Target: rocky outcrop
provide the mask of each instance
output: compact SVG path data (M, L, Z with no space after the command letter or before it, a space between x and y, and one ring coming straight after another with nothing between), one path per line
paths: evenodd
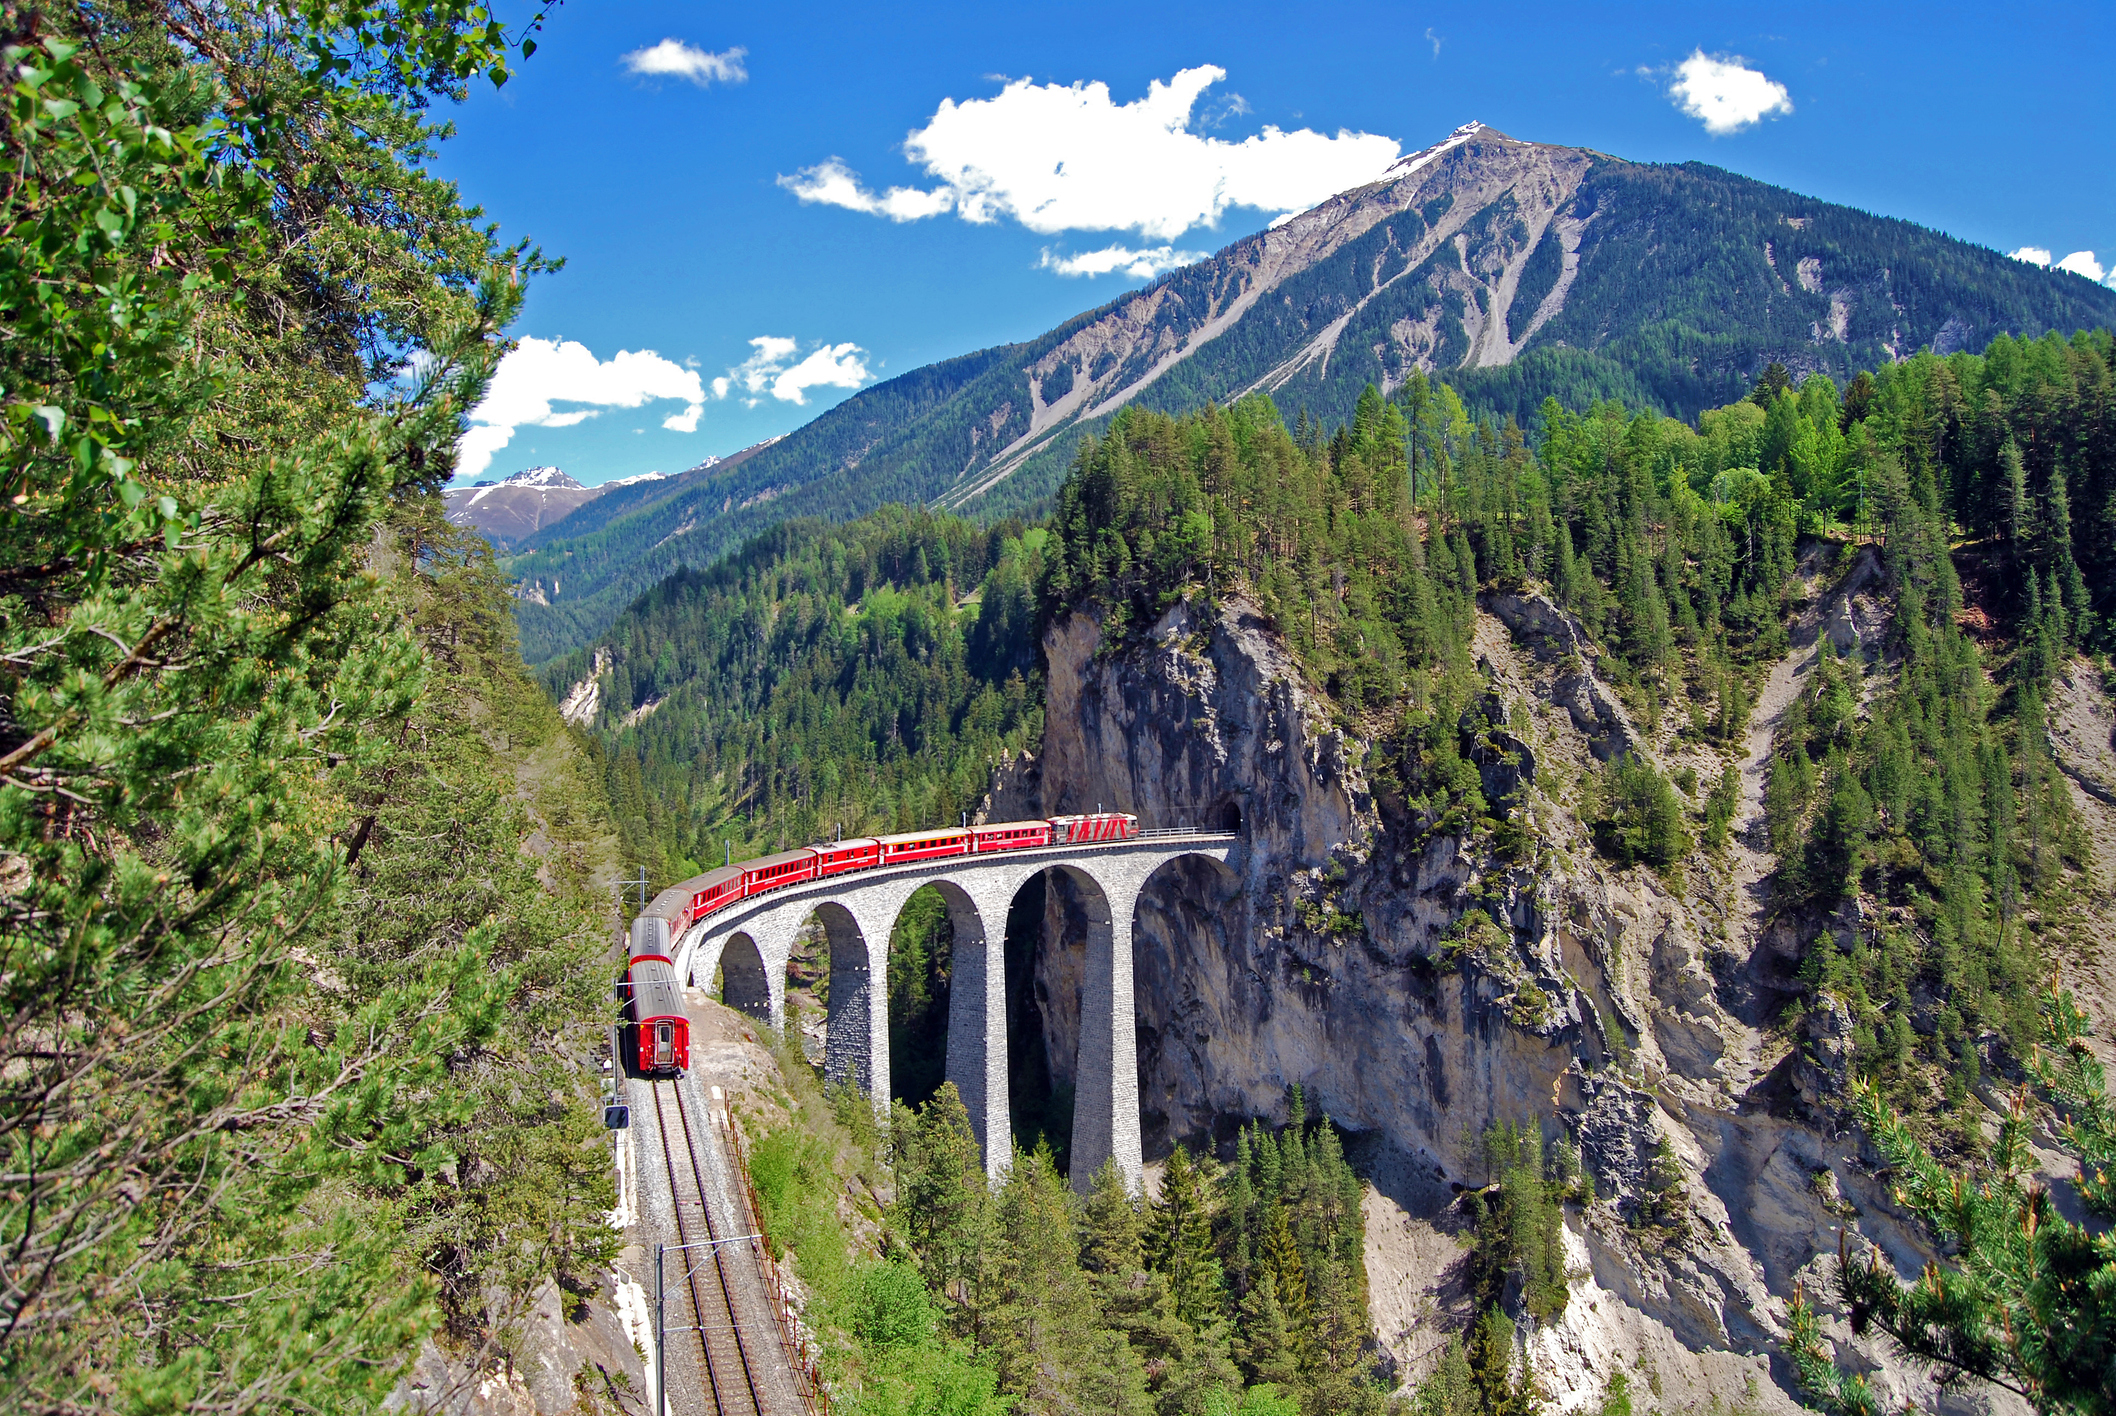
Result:
M610 651L602 646L594 651L589 672L583 679L571 686L558 705L560 718L571 726L587 727L594 723L601 703L602 679L611 669L613 661Z
M1291 1085L1356 1137L1373 1175L1368 1262L1387 1355L1409 1379L1462 1317L1443 1262L1450 1188L1482 1183L1476 1136L1493 1120L1531 1122L1577 1146L1598 1196L1570 1220L1580 1275L1564 1319L1530 1339L1557 1410L1591 1408L1615 1369L1675 1384L1657 1403L1797 1408L1777 1345L1795 1283L1813 1293L1847 1223L1914 1270L1923 1252L1830 1116L1841 1080L1842 1028L1824 1004L1792 1040L1771 1031L1791 984L1779 935L1701 860L1676 879L1612 869L1591 851L1573 794L1601 760L1638 750L1674 763L1688 748L1642 734L1601 679L1580 626L1540 594L1491 596L1472 641L1490 689L1459 726L1490 801L1505 801L1517 837L1437 835L1378 768L1379 754L1311 693L1257 605L1240 597L1177 604L1136 643L1107 646L1093 618L1074 614L1047 632L1048 704L1037 804L1052 812L1106 808L1136 812L1145 825L1240 825L1249 843L1232 867L1173 865L1148 885L1137 910L1134 945L1141 1103L1148 1159L1180 1142L1222 1149L1247 1117L1284 1118ZM1053 1076L1071 1080L1083 963L1075 901L1052 888L1033 981ZM1890 1396L1973 1409L1875 1354L1848 1346ZM1855 571L1837 593L1851 607L1865 589Z
M646 1416L649 1403L640 1395L649 1389L637 1342L652 1335L644 1299L611 1286L586 1301L570 1300L548 1279L532 1296L528 1309L509 1330L505 1349L467 1357L449 1354L429 1338L383 1408L407 1416L567 1416L571 1413L614 1411ZM627 1322L625 1298L635 1310Z

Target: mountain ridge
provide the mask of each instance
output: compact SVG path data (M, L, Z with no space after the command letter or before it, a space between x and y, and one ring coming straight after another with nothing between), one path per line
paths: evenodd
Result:
M773 521L796 515L852 516L893 499L992 515L1033 506L1055 486L1077 438L1132 401L1169 412L1259 391L1341 422L1368 382L1390 391L1416 371L1445 375L1473 408L1527 422L1548 395L1577 408L1602 397L1685 416L1739 397L1767 362L1836 378L1931 347L1941 352L1981 345L1993 336L2116 324L2116 294L2076 276L2042 270L1904 222L1821 201L1702 164L1638 164L1586 149L1522 142L1482 125L1468 125L1384 175L1028 339L924 366L854 395L795 432L699 483L664 487L526 537L510 568L531 592L520 611L525 653L538 662L592 638L637 593L683 565L703 563Z

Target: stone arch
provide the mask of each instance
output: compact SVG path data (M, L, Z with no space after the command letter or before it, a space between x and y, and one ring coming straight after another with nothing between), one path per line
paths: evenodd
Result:
M1180 1142L1195 1150L1231 1141L1237 1106L1223 1116L1219 1108L1229 1103L1215 1081L1229 1072L1228 1059L1217 1056L1228 1038L1247 1032L1233 1024L1266 1006L1242 911L1236 901L1241 889L1240 874L1211 854L1171 853L1142 872L1132 910L1135 1057L1142 1155L1161 1157Z
M1085 923L1085 961L1079 1003L1079 1033L1074 1069L1074 1117L1069 1159L1071 1187L1085 1195L1102 1165L1113 1160L1130 1188L1136 1192L1143 1182L1143 1159L1139 1140L1131 952L1131 907L1133 895L1117 872L1058 862L1048 872L1071 886L1072 901Z
M880 994L868 942L858 919L847 906L833 900L818 903L813 912L824 928L829 958L824 1071L827 1085L851 1084L873 1097L877 1070L874 1046L878 1006L884 1009L882 1021L886 1021L884 993ZM886 1059L882 1059L879 1070L886 1079ZM886 1106L886 1095L878 1103Z
M1002 933L989 925L996 905L1001 922L1012 890L998 877L971 873L962 881L940 876L923 882L920 887L934 889L946 909L953 938L943 1078L956 1086L985 1157L988 1175L1003 1174L1011 1151L1011 1128L1007 1089L1007 1041L1005 1007L1005 970ZM898 906L898 919L919 891L915 890Z
M910 888L891 892L876 899L878 917L887 921L876 928L877 942L886 937L886 994L888 1045L890 1053L890 1100L918 1106L947 1079L946 1050L952 1031L951 1004L955 994L952 959L957 936L974 952L978 925L975 909L954 881L928 879L902 882Z
M721 1000L725 1005L769 1026L772 1022L773 1004L770 978L758 945L749 932L737 931L726 939L719 953L718 966L722 981Z

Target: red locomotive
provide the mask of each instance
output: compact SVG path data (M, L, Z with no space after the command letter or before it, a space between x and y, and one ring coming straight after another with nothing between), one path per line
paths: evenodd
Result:
M671 957L671 944L696 922L728 906L780 888L855 871L919 861L1062 845L1115 843L1138 836L1138 817L1123 813L1096 813L836 841L792 850L710 871L662 891L634 923L628 972L621 990L625 1000L626 1059L641 1075L672 1076L688 1067L688 1025Z

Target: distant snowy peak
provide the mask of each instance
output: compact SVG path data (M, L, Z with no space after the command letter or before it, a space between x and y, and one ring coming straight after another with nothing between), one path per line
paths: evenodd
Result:
M583 490L585 486L555 466L538 466L520 471L504 479L500 485L555 490Z
M602 484L604 490L666 479L667 475L657 470L625 478L614 479Z

